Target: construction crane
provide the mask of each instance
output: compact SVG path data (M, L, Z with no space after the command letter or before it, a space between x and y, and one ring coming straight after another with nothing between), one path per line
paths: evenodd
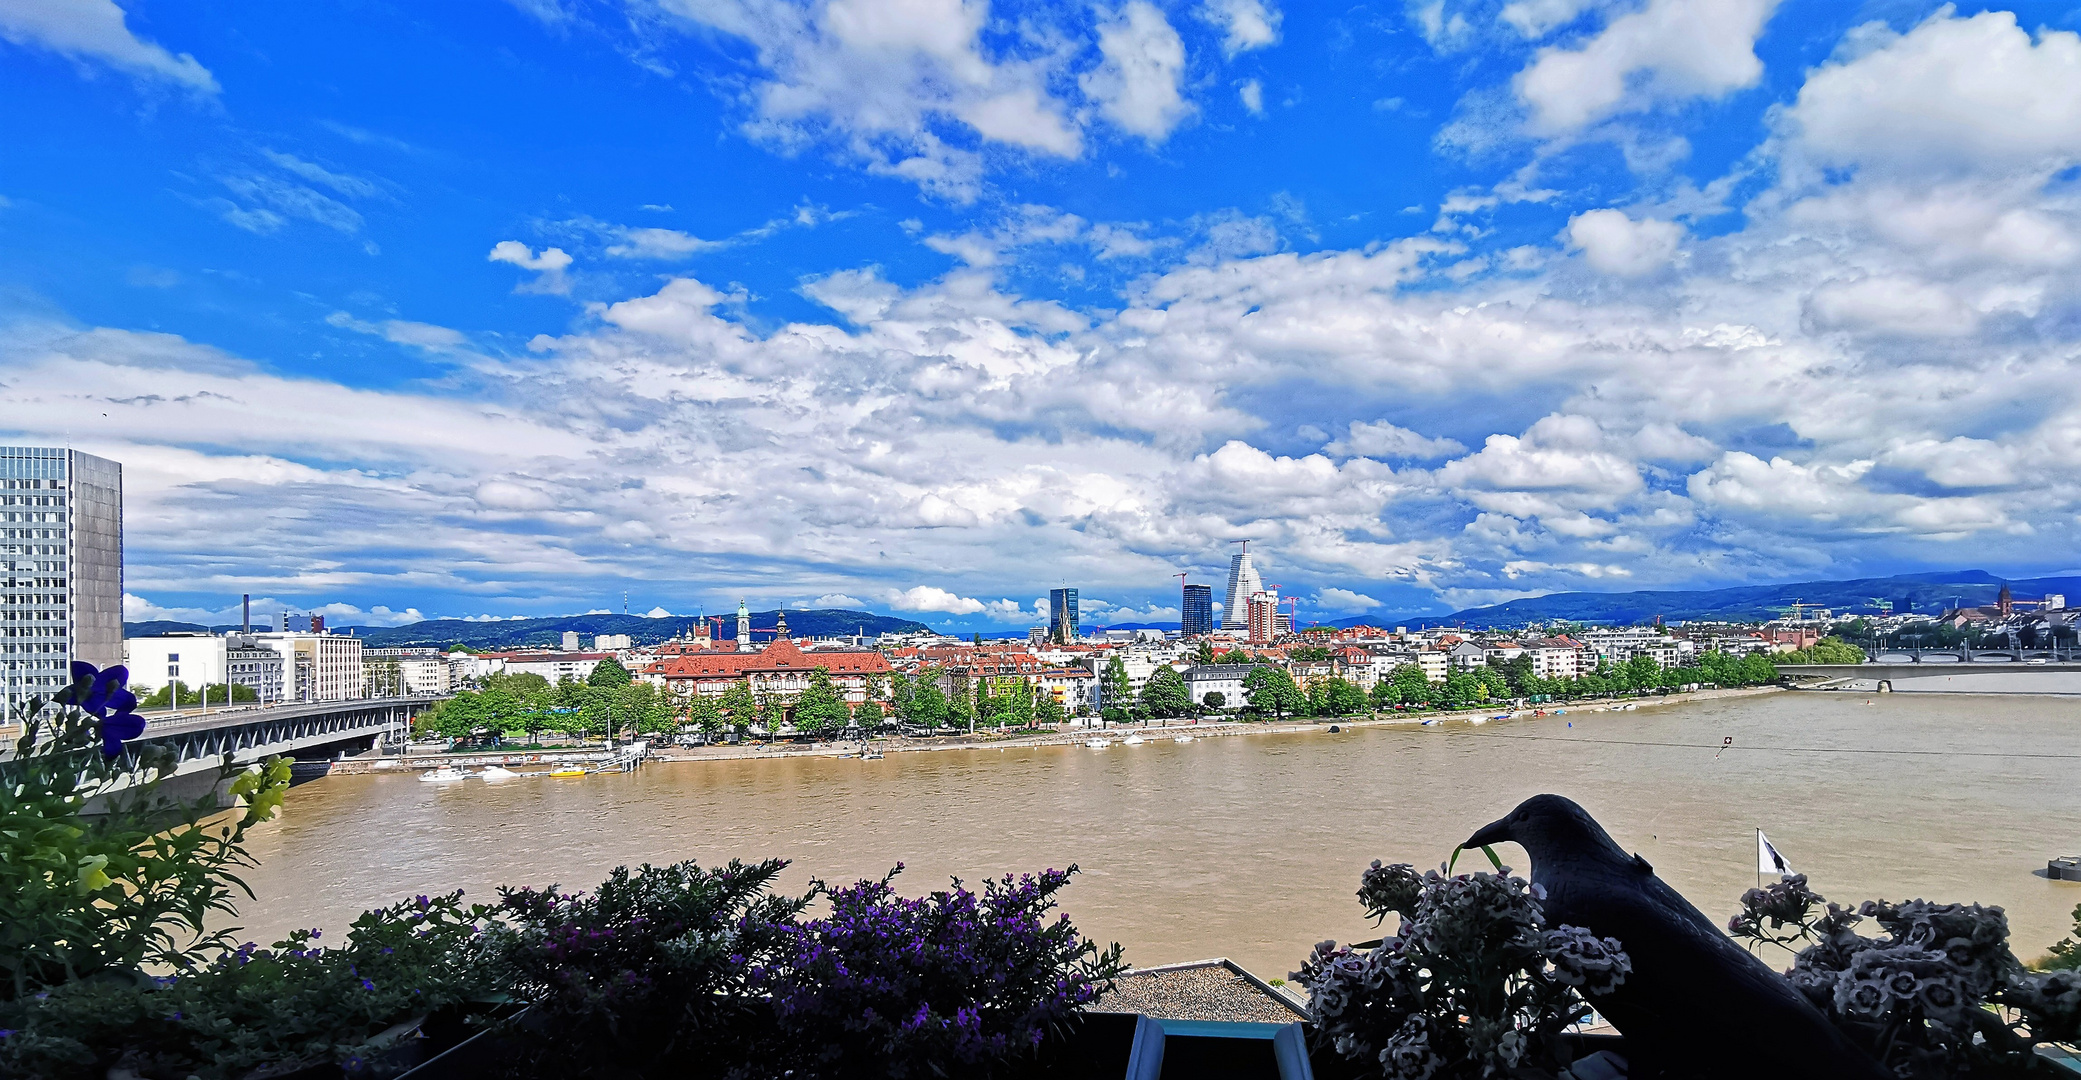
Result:
M1788 606L1772 609L1781 612L1790 611L1793 621L1806 621L1803 612L1808 609L1820 610L1827 606L1817 603L1806 603L1797 598Z
M1893 603L1888 599L1877 597L1868 598L1871 605L1876 608L1883 614L1889 614L1893 609Z

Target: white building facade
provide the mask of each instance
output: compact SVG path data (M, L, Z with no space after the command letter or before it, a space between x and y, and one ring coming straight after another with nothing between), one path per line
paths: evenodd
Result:
M103 668L121 663L124 655L122 621L122 477L120 464L73 450L43 447L0 447L0 706L7 708L30 697L52 695L70 683L70 662L79 659Z

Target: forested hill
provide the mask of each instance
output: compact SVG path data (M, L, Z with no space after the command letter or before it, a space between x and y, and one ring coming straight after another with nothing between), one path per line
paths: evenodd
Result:
M1992 605L2004 580L1979 569L1896 576L1689 591L1644 591L1617 593L1557 593L1441 615L1407 616L1391 619L1376 616L1342 620L1338 625L1454 626L1507 628L1555 620L1622 625L1652 621L1659 615L1664 621L1695 620L1760 621L1783 617L1795 600L1828 607L1838 616L1880 614L1876 600L1890 601L1893 613L1937 614L1954 606ZM2071 604L2081 604L2081 577L2007 579L2016 599L2035 599L2049 592L2068 595Z
M480 650L559 646L564 632L577 631L585 648L592 648L592 639L598 634L627 634L636 645L657 643L688 632L697 620L687 616L652 617L614 614L591 614L570 616L496 621L433 620L397 627L335 627L336 632L353 632L369 647L450 646L459 643ZM929 627L914 621L860 611L827 609L786 611L790 636L822 636L927 631ZM125 624L126 637L177 632L236 630L236 625L205 628L199 624L157 621ZM751 614L754 641L769 641L780 611L770 610ZM737 631L734 612L720 621L721 638L734 640Z

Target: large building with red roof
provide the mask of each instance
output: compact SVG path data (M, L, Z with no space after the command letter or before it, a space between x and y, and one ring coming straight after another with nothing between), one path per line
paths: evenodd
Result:
M752 690L785 704L794 701L809 684L810 674L820 668L826 670L835 688L855 710L869 702L877 683L886 679L893 668L882 653L869 650L821 650L806 652L790 639L780 638L758 652L691 652L661 659L644 676L667 690L680 700L691 700L694 695L720 697L738 680L747 680Z

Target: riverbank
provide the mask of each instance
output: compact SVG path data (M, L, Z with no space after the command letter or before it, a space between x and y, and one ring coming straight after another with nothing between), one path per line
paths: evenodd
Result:
M883 753L1002 750L1017 747L1076 746L1101 738L1116 743L1132 735L1151 741L1325 732L1329 728L1414 727L1433 722L1479 723L1498 718L1525 719L1540 711L1547 715L1612 712L1633 706L1640 710L1717 699L1775 693L1786 688L1767 686L1731 689L1708 689L1605 702L1507 710L1496 707L1440 712L1265 721L1180 722L1145 726L1119 725L1103 729L1079 728L1009 735L980 732L971 735L917 738L878 737L866 744ZM652 761L687 762L857 757L862 744L850 742L745 746L665 747L652 751Z

